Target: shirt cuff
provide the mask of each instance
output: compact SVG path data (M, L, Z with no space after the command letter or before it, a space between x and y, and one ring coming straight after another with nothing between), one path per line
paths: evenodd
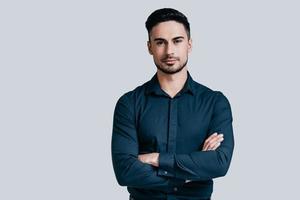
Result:
M159 156L159 164L158 175L170 177L175 177L174 166L174 155L170 153L160 153Z

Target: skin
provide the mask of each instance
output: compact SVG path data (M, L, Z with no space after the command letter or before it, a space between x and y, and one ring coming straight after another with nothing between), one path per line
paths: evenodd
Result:
M187 69L186 64L188 59L188 55L191 51L192 47L192 40L187 38L188 37L183 25L174 21L166 21L168 22L163 22L153 27L150 33L150 40L147 44L149 53L153 56L154 62L157 68L157 73L158 79L160 83L161 88L172 98L182 89L187 78Z
M149 53L153 56L154 62L157 68L157 76L162 90L163 90L172 98L182 89L187 79L187 69L188 55L192 49L192 39L187 37L188 36L183 24L179 23L175 21L169 21L160 23L153 27L150 33L149 41L147 43ZM222 134L214 133L206 139L203 146L202 151L207 151L216 150L224 139ZM143 154L138 155L138 159L142 162L157 167L159 166L159 153L155 152L151 153Z

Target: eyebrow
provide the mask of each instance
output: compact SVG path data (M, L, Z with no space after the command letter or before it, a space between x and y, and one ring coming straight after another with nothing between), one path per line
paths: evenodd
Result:
M183 39L185 38L182 36L178 36L173 38L172 39L172 40ZM155 38L154 41L166 41L166 39L162 38Z

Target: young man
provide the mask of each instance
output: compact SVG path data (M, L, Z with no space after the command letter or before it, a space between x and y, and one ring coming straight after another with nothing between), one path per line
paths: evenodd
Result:
M210 199L213 189L213 178L224 176L228 170L231 161L234 145L234 140L232 126L232 117L230 105L226 97L220 92L212 90L205 86L198 83L193 80L187 69L188 55L192 47L192 42L190 34L190 27L187 19L181 12L168 8L155 10L148 18L146 22L149 37L148 46L149 53L153 56L154 62L157 68L157 72L150 81L123 95L117 102L114 113L112 140L112 159L115 173L118 183L122 186L127 186L131 200L182 199Z

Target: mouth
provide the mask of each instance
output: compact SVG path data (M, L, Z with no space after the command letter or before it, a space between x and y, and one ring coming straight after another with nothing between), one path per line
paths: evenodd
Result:
M176 64L174 63L178 60L176 59L166 59L162 61L168 65Z

